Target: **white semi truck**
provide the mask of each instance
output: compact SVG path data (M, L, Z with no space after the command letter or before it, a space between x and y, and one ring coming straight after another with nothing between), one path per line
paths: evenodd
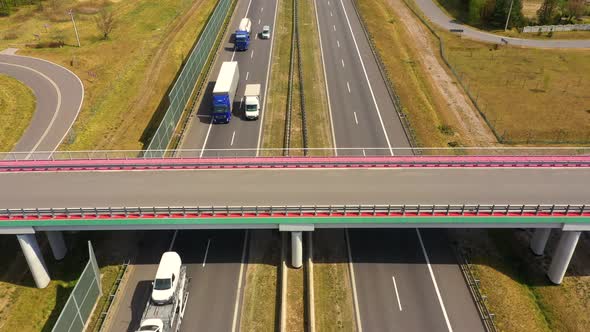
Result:
M152 293L146 305L138 331L145 332L175 332L179 331L186 306L186 302L188 298L188 279L186 273L186 267L182 265L180 257L176 252L165 252L161 258L153 285Z
M244 98L245 100L245 117L248 119L258 119L260 115L260 111L261 107L260 102L260 90L261 84L247 84L245 88Z

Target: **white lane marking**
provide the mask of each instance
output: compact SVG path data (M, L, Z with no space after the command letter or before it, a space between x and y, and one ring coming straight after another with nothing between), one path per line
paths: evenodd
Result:
M350 86L348 80L347 83L347 88L349 93L351 93L351 91Z
M358 332L362 332L362 326L360 317L360 313L357 294L355 278L354 273L354 269L352 261L351 249L348 231L348 229L345 229L345 235L347 247L348 257L349 268L352 287L353 293L353 300L355 312L356 322Z
M336 28L334 24L333 26L333 30L336 31Z
M366 156L365 149L362 149L363 155L364 156Z
M334 155L336 156L338 155L335 136L333 121L333 117L331 107L330 95L328 85L326 71L325 67L323 47L322 43L321 30L319 22L317 2L314 0L315 13L318 30L319 41L321 54L322 66L326 91L327 101L329 112L330 122L330 126L332 137L332 141L334 149Z
M355 122L358 126L358 121L357 117L356 112L353 112L355 120Z
M177 239L178 230L175 230L170 244L169 247L168 251L172 251L173 247L175 243L176 237Z
M57 102L56 109L48 125L43 133L39 139L24 159L29 159L42 142L49 132L59 113L61 106L61 102L62 98L61 93L57 84L50 78L43 73L32 68L21 65L9 63L1 63L4 65L16 67L31 71L37 74L45 79L53 86L56 91L57 98Z
M328 1L328 5L330 5L330 1Z
M232 135L231 142L230 141L230 146L233 146L235 135L236 132L234 131Z
M395 155L394 154L387 132L381 115L376 100L371 84L369 80L367 72L355 37L351 26L349 18L342 0L340 0L347 22L355 47L357 51L366 80L379 118L386 141L390 151L390 155Z
M241 261L239 276L238 280L238 284L236 292L236 299L234 308L234 312L232 324L232 332L235 332L237 327L238 315L240 299L240 293L242 286L243 273L243 269L245 262L246 251L248 238L248 230L246 230L244 237L242 254Z
M255 40L257 40L258 36L258 32L256 35L255 33Z
M211 239L208 239L208 240L205 253L202 265L202 267L205 267L207 258L210 245Z
M247 81L249 76L249 71L248 73L247 71L245 80Z
M342 67L344 68L345 67L343 59L341 59Z
M260 12L263 12L263 8L264 10L263 6L260 10Z
M259 19L258 24L259 26L261 22L261 19Z
M425 258L430 275L441 307L445 320L447 327L449 332L453 331L446 311L445 306L439 291L438 285L435 278L431 264L422 239L421 234L418 228L416 228L416 232L420 243L423 254Z
M246 13L244 17L248 17L248 14L252 1L253 0L249 0L248 7L247 5ZM231 61L233 61L235 56L236 50L234 45L234 48L230 62ZM211 122L210 127L212 124Z
M395 293L397 298L398 306L400 311L404 311L402 309L401 303L397 286L395 277L393 275L392 278L395 291Z
M337 45L339 49L340 48L340 44L338 39L337 41Z
M251 59L252 59L254 54L254 50L252 50L251 55Z
M270 71L270 64L272 59L272 55L274 40L272 37L269 49L267 66L267 70L265 82L264 95L264 102L262 107L261 112L259 127L258 140L256 150L256 156L260 155L259 154L260 147L262 135L263 123L267 98L265 98L268 90L268 86ZM272 31L274 31L276 23L277 11L277 3L275 0L274 5L275 6Z
M333 14L332 11L330 11L330 15L332 18Z

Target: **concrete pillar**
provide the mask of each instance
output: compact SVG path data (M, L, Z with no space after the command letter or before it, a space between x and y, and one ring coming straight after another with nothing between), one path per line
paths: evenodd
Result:
M537 228L534 232L530 242L530 248L534 254L540 256L544 254L545 247L548 240L550 236L551 230L550 228Z
M573 255L579 238L581 233L580 231L562 231L562 233L557 247L554 254L547 274L549 278L553 283L558 284L562 282L570 261Z
M36 238L34 234L18 234L17 238L27 262L35 283L38 288L45 288L48 284L50 280L49 274Z
M300 231L294 231L292 232L291 233L291 242L292 246L291 250L292 256L292 266L295 268L301 268L303 263L303 253L302 232Z
M46 233L51 250L52 250L53 256L58 261L63 259L67 253L67 249L62 232L60 231L47 231Z

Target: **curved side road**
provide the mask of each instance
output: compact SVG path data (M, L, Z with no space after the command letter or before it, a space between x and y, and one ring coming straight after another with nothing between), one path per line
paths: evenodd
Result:
M70 129L78 115L84 98L84 89L81 80L71 71L61 66L45 60L23 56L0 54L0 72L21 81L32 89L37 99L36 110L28 127L14 148L13 152L29 152L27 159L40 159L47 158L49 154L44 152L42 155L34 154L35 151L46 151L51 152L55 151Z
M511 45L525 47L548 48L590 48L590 40L542 40L515 38L496 35L478 30L470 26L459 23L453 18L449 16L433 2L436 0L413 0L428 19L437 25L445 29L463 29L462 36L467 38L484 42L500 44L505 40Z

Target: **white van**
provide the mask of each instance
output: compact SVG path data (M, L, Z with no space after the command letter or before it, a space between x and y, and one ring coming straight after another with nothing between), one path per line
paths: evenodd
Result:
M151 298L154 303L159 304L166 304L172 302L177 287L182 263L179 255L175 252L165 252L162 256L159 264L155 279L153 283L153 288Z

